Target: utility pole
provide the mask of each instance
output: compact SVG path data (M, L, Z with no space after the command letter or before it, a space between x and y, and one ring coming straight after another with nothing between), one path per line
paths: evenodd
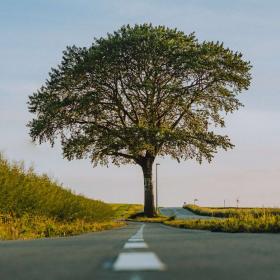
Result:
M236 205L238 209L239 206L239 198L236 199Z
M161 164L157 163L156 163L156 213L158 213L158 166Z
M224 201L224 209L225 207L225 199Z

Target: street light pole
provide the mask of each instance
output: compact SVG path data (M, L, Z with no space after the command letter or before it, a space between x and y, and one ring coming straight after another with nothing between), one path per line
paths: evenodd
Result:
M156 213L158 213L158 166L161 164L157 163L156 163Z
M237 198L236 201L236 206L238 209L239 203L239 198Z

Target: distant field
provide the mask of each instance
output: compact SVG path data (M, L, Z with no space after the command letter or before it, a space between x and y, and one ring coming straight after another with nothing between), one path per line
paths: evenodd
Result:
M276 208L223 208L205 207L201 207L194 205L186 205L185 208L196 214L213 217L213 219L190 218L182 220L171 217L160 216L154 218L140 217L136 217L134 221L145 222L162 223L170 226L188 229L192 229L207 230L215 232L243 233L280 233L280 209Z
M23 239L56 236L64 236L105 229L112 228L124 225L124 222L119 221L142 209L141 205L108 204L101 201L90 199L81 195L77 195L51 179L45 175L38 175L34 173L32 169L25 169L23 163L11 163L0 155L0 239Z
M201 207L193 205L186 205L184 208L188 209L196 214L201 215L213 216L213 219L201 220L197 219L187 220L178 220L168 221L164 222L165 224L177 227L191 229L198 229L214 231L221 232L238 232L267 233L280 233L280 209L276 208L244 208L240 209L232 208L225 209L217 208ZM215 219L215 217L224 217L224 219Z
M241 216L245 214L249 214L255 217L263 216L264 214L275 215L280 215L280 209L278 208L237 208L229 207L225 208L209 207L202 207L195 205L190 204L182 207L191 211L196 214L204 216L221 217L225 218L230 217L237 217L241 215Z

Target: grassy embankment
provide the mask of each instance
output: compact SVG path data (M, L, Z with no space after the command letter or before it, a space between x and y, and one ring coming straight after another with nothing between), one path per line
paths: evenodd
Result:
M174 218L175 217L170 217L164 216L160 214L159 214L156 216L151 218L144 215L143 209L142 207L142 211L137 211L139 212L133 213L128 218L127 216L127 220L132 221L140 222L155 223L163 223L165 221L169 220L173 220Z
M189 210L194 213L203 216L208 216L225 218L232 217L239 217L245 215L251 215L255 217L259 217L265 215L263 214L276 215L280 215L280 209L278 208L244 208L228 207L224 208L206 207L198 207L200 206L190 204L183 207L188 210Z
M274 233L280 232L280 209L274 208L217 208L201 207L193 205L186 205L185 208L197 214L202 215L216 217L222 217L225 219L214 219L200 220L196 219L188 220L181 220L165 221L164 223L168 225L182 228L193 229L209 230L219 232L240 232L263 233L267 232Z
M111 207L114 212L115 218L118 220L126 220L131 216L143 211L143 205L139 204L121 204L113 203L115 204L110 204Z
M36 175L32 169L26 170L22 164L11 164L0 155L0 239L25 239L34 238L72 235L117 227L125 225L119 218L135 211L136 206L130 205L118 205L118 211L110 205L103 202L86 198L81 195L76 195L72 191L65 189L60 185L49 178L45 175Z

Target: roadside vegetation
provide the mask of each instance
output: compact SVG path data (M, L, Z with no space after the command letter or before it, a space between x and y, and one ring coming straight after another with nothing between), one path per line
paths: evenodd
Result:
M118 222L111 220L99 222L82 220L83 219L78 219L71 221L64 221L44 216L38 216L30 215L26 214L20 217L16 217L6 214L2 214L0 217L0 239L4 240L27 239L42 238L47 237L68 236L75 235L88 232L92 232L115 228L125 225L125 222Z
M189 210L196 214L213 218L202 219L204 218L194 219L193 218L182 220L177 219L174 217L168 217L160 215L154 218L150 218L140 214L132 216L130 219L134 221L143 222L161 223L166 225L180 228L202 230L209 230L215 232L225 232L236 233L240 232L249 233L280 233L280 209L274 208L223 208L201 207L194 205L187 205L183 207Z
M280 209L278 208L237 208L231 207L225 208L203 207L191 204L189 204L182 207L196 214L203 216L208 216L225 218L232 217L238 217L242 216L251 215L256 218L266 215L264 216L270 215L274 216L275 215L280 215Z
M141 222L154 223L161 223L168 220L173 220L174 218L175 217L170 217L162 215L163 214L158 213L153 217L149 217L143 212L143 208L142 207L142 211L139 211L131 214L127 219L129 221Z
M24 163L10 163L0 154L0 239L22 239L42 237L61 236L72 235L86 232L106 229L124 225L124 223L116 220L116 211L108 204L101 201L89 199L81 195L76 195L70 190L64 188L59 183L55 182L45 175L38 175L31 169L25 169ZM117 215L121 216L121 209Z
M233 233L237 232L258 233L275 233L280 232L280 215L264 214L256 217L251 214L243 214L239 216L222 219L199 219L181 220L165 221L164 224L181 228L191 229L208 230L216 232L229 232Z
M214 219L197 219L181 220L165 221L164 224L181 228L193 229L208 230L218 232L232 232L269 233L273 233L280 232L280 209L274 208L217 208L201 207L193 205L187 205L183 207L189 210L196 214L206 216L212 216ZM225 218L223 219L215 219L215 217Z
M152 218L145 216L141 216L137 217L134 217L127 220L129 220L139 222L161 223L166 221L170 220L170 218L165 216L161 216L151 217Z
M120 204L114 203L116 204L110 204L111 207L114 212L115 218L119 220L125 220L129 218L130 216L135 215L143 211L143 205L139 204Z

